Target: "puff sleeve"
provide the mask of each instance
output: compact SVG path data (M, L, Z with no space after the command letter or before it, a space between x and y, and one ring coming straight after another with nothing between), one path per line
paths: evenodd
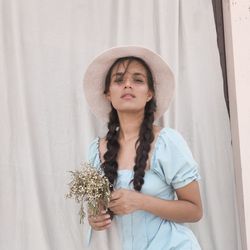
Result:
M94 166L98 168L99 167L100 167L99 150L99 139L97 136L90 144L88 150L87 157L87 161Z
M194 159L190 150L186 142L179 132L173 129L169 128L164 128L160 134L157 142L154 163L154 171L163 179L169 185L176 189L183 187L195 180L201 179L198 170L198 164Z
M91 142L89 145L87 153L87 162L94 166L94 167L98 168L100 167L99 153L99 139L98 137L91 141ZM84 230L84 244L85 248L89 249L91 242L93 231L89 223L85 223Z

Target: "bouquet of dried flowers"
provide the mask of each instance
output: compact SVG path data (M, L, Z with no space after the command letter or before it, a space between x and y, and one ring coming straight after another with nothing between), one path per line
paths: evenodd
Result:
M110 189L111 185L108 179L101 170L94 167L89 163L81 163L82 168L79 170L69 171L72 176L72 180L69 184L69 191L66 195L66 198L73 198L78 203L80 203L80 209L79 213L80 217L80 223L82 223L85 216L85 214L83 206L83 202L86 201L87 203L88 213L93 216L98 215L103 209L107 211L111 195Z

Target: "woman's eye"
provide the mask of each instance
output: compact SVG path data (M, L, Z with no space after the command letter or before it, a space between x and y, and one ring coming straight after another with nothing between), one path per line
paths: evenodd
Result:
M123 82L123 79L121 78L117 78L116 77L115 82L119 83Z
M143 83L143 80L139 79L135 79L135 82L142 83Z

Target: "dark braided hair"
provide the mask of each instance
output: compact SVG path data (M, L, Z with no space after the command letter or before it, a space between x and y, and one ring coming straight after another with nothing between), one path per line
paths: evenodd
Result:
M134 190L140 191L144 183L144 179L146 164L148 159L148 155L150 151L151 145L154 139L153 127L154 117L154 113L156 110L156 101L154 97L152 97L151 100L146 103L144 111L144 118L141 124L139 133L139 137L135 144L136 149L136 153L134 169L134 177L132 181L134 186ZM119 120L117 112L111 103L111 111L109 115L108 130L106 137L107 145L107 150L104 156L104 161L102 165L103 170L105 175L109 180L111 184L114 184L117 178L118 164L116 160L120 146L118 141L119 131ZM132 57L125 57L117 59L112 65L109 70L106 77L105 81L105 85L104 94L108 93L111 81L111 75L112 71L117 64L117 70L120 64L129 61L123 74L124 75L129 65L132 61L136 61L143 65L146 70L147 74L147 80L149 89L155 95L154 83L153 79L152 74L148 65L140 58L130 56ZM113 187L110 188L113 190Z

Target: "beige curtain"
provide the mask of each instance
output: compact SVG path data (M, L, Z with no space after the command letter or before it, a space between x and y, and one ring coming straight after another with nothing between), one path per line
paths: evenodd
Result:
M195 157L199 164L202 177L201 189L205 215L201 221L190 226L205 250L241 250L235 189L234 169L232 163L231 137L228 117L223 94L223 82L218 53L211 0L108 0L104 1L100 0L0 0L0 6L0 112L1 116L0 129L0 219L1 223L0 250L18 250L85 249L83 243L87 225L79 225L78 211L79 207L73 201L64 199L69 179L68 170L78 167L80 162L86 159L88 145L94 137L105 133L105 125L97 121L90 113L84 99L82 84L83 73L91 59L98 53L112 46L127 44L143 45L157 51L168 61L175 73L177 85L175 98L169 111L160 121L162 125L172 127L180 131L188 142ZM106 238L105 233L98 238Z

